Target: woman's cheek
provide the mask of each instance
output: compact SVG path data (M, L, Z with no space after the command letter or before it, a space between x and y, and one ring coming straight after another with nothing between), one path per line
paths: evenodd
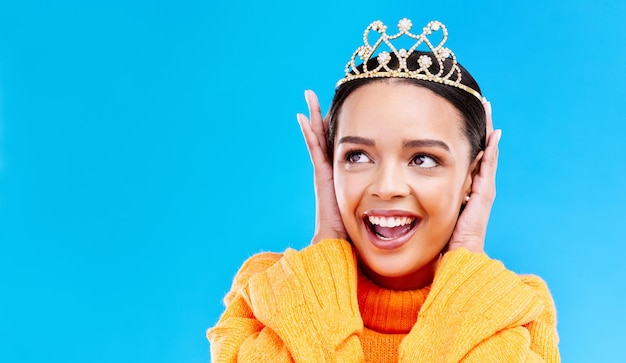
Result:
M432 179L428 180L415 181L413 188L418 202L423 210L431 218L438 220L443 224L456 223L456 218L458 215L458 210L455 209L457 192L453 182L445 178L441 178L441 180Z
M358 208L364 195L363 181L355 175L343 172L345 173L336 173L334 177L336 197L342 220L351 239L356 238L355 234L358 234L358 225L359 221L357 216Z

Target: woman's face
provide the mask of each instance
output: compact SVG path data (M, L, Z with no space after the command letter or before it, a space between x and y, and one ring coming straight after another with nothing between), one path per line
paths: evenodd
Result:
M370 279L382 286L394 289L414 289L430 284L438 258L450 238L466 195L470 192L472 173L477 161L470 162L470 145L462 131L462 118L454 106L428 89L400 82L376 81L359 88L347 97L339 114L334 153L334 180L339 208L345 227L359 255L362 267Z

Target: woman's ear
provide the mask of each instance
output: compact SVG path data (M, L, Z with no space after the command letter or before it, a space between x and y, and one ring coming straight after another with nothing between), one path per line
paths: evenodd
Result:
M470 165L465 185L464 187L465 193L464 197L470 195L472 187L473 179L480 171L480 166L482 158L484 154L484 151L480 151L476 156Z
M480 151L475 158L470 167L472 178L480 171L480 163L484 154L484 151Z

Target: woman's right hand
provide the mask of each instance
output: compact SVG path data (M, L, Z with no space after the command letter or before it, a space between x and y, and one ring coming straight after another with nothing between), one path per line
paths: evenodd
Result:
M348 240L348 236L342 221L337 202L334 187L332 162L328 159L326 136L327 121L322 118L320 105L317 97L313 91L305 90L305 98L308 106L310 121L304 114L297 114L297 118L307 146L314 170L314 183L316 203L316 222L315 233L310 243L314 244L327 238Z

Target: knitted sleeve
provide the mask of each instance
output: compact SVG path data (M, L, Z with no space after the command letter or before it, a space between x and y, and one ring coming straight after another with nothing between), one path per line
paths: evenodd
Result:
M560 362L554 303L544 282L536 276L521 277L508 270L498 261L490 259L484 254L475 254L463 248L445 254L437 269L431 291L421 310L416 324L400 346L400 362Z
M325 240L301 251L287 250L283 256L267 254L255 256L244 265L235 279L232 290L225 299L227 307L216 326L208 330L207 336L211 343L212 362L360 362L364 360L359 337L363 327L356 298L356 269L352 249L347 242L339 240Z

